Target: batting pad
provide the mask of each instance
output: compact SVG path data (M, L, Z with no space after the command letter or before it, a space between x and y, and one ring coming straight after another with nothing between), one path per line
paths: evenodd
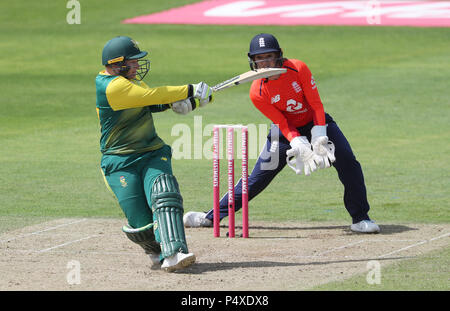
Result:
M152 188L152 197L151 195L152 208L154 219L156 240L160 242L161 246L162 254L164 258L172 256L179 252L188 253L188 249L186 241L183 220L183 200L179 190L179 186L175 177L169 174L161 174L155 181Z

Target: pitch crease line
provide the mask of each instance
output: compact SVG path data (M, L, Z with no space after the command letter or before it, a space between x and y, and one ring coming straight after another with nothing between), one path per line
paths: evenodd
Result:
M54 230L59 228L62 227L74 224L88 220L86 219L82 219L80 220L74 221L67 223L59 225L42 230L36 231L31 233L20 235L16 237L10 238L11 239L0 240L0 244L1 243L12 241L21 238L25 237L42 233L48 231Z
M61 244L48 248L37 251L35 252L38 253L43 253L57 248L69 245L75 243L92 238L98 236L96 235L93 235L83 238L72 241L71 241Z
M445 234L444 234L430 239L425 241L422 241L418 243L413 244L397 250L391 252L383 255L379 256L379 258L382 258L399 252L427 243L440 239L445 237L450 236L450 232Z
M351 243L335 248L332 249L321 253L315 256L321 256L330 253L334 251L340 250L345 248L360 244L364 242L365 242L365 240L361 240L356 242Z

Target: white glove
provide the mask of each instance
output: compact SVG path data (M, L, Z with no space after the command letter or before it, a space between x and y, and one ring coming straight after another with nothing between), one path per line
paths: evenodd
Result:
M203 107L214 100L214 97L212 89L205 83L203 82L199 82L201 83L191 85L193 86L193 97L199 99L200 105L200 107Z
M290 143L292 148L286 151L287 157L287 162L288 166L292 168L298 175L302 173L302 169L304 170L304 174L308 176L317 169L317 163L321 160L311 149L311 145L305 135L299 137L295 137ZM291 157L295 157L295 159L290 159Z
M326 133L326 126L317 126L317 125L312 128L311 133L311 142L313 149L314 153L320 157L318 164L320 168L326 168L330 167L332 163L336 160L334 155L335 147L333 143L329 141Z
M189 97L189 98L175 102L171 104L171 107L173 111L179 114L185 115L187 114L196 108L199 104L199 100L193 97Z

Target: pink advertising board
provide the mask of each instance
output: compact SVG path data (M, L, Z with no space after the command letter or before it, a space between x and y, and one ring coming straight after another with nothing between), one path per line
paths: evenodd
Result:
M358 1L332 1L256 0L245 1L227 0L208 0L152 14L139 16L124 20L123 23L138 24L189 24L224 25L343 25L366 26L405 26L428 27L450 27L450 1L382 1L378 0Z

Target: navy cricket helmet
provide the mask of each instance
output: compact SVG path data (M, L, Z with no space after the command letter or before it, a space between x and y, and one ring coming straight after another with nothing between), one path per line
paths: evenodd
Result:
M247 55L249 60L251 70L257 68L253 58L255 55L274 52L278 53L278 63L281 67L282 59L283 55L277 39L273 35L265 33L261 33L253 37L250 43L249 51Z

